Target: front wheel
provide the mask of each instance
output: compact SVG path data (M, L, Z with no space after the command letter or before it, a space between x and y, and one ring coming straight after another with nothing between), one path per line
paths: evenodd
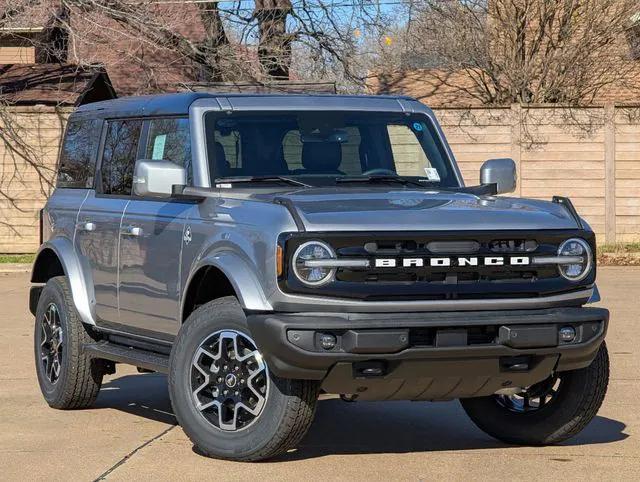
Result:
M248 329L244 313L236 298L226 297L209 302L195 310L182 327L172 350L169 377L169 388L173 409L178 421L187 435L202 454L212 457L248 461L256 461L276 456L297 445L308 429L313 419L318 392L318 383L310 381L282 379L271 373Z
M546 380L532 386L520 393L512 395L498 395L460 400L462 406L473 422L482 430L495 438L511 444L532 445L547 445L561 442L578 434L595 416L603 402L606 393L609 377L609 360L606 346L603 342L594 360L588 367L572 371L555 373Z

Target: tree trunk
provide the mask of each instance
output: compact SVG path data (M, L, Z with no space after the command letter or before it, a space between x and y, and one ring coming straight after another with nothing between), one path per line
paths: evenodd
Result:
M220 82L225 80L224 71L224 66L222 65L223 51L230 44L224 28L219 12L217 2L197 3L200 12L200 16L202 20L206 36L201 45L204 57L202 65L204 71L203 76L205 81L212 82Z
M256 0L255 4L254 17L258 21L259 34L258 59L267 76L276 79L289 79L291 59L291 48L292 36L287 34L286 27L287 18L292 9L291 0Z

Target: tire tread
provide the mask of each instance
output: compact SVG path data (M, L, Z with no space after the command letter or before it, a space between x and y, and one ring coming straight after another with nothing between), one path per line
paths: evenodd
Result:
M93 359L84 354L83 349L84 344L94 341L80 319L75 307L67 278L63 275L51 279L47 282L54 285L61 291L64 303L65 314L67 319L67 330L64 347L69 353L68 363L63 369L67 371L61 393L56 394L54 400L48 401L50 406L59 409L81 409L90 407L95 401L101 387L104 371L100 360Z
M236 454L232 456L224 456L197 444L199 453L209 457L229 459L248 462L273 458L298 445L307 432L314 418L317 398L319 391L318 381L279 379L272 374L271 384L278 383L278 387L286 395L286 415L269 442L258 449L245 454ZM230 296L216 299L197 308L190 316L183 327L176 343L172 351L172 360L174 357L173 353L181 349L181 345L190 337L196 320L217 318L224 319L226 312L230 314L237 313L240 308L238 301L235 297ZM169 376L170 394L179 386L175 376ZM173 362L171 372L174 372Z

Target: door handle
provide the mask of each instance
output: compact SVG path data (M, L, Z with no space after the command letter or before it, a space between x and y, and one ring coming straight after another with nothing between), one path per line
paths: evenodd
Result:
M86 222L80 223L77 225L77 229L81 231L84 231L91 232L96 230L96 224L92 222L88 221Z
M138 237L142 235L143 231L141 227L133 226L129 226L122 228L121 233L122 234L128 236Z

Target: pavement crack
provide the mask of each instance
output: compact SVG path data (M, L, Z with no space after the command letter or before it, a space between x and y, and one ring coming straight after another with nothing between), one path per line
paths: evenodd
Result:
M148 440L134 449L128 453L112 466L104 472L97 477L93 482L101 481L105 479L118 468L125 464L134 455L139 451L152 443L165 435L176 427L178 425L172 425L157 435Z

